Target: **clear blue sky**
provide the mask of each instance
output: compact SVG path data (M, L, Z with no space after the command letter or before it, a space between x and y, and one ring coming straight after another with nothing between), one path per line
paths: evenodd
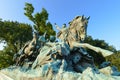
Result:
M25 15L24 17L24 10L25 2L27 2L32 3L35 9L35 12L40 12L43 7L48 11L49 15L49 20L52 24L57 23L60 27L64 23L68 24L68 22L72 20L76 15L83 15L83 14L88 17L89 16L91 17L89 21L87 34L92 36L95 40L96 38L104 40L111 45L113 45L115 48L120 50L120 0L0 0L0 18L2 18L4 20L10 20L22 22L32 24L32 21L31 23ZM0 46L2 46L2 44L0 44ZM0 47L1 48L3 47Z

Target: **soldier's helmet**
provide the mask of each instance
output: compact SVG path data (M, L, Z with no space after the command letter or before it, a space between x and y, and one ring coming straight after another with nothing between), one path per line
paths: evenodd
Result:
M50 36L50 42L55 42L56 38L55 36Z
M66 28L66 24L64 23L62 27L62 28Z
M42 42L46 42L45 37L43 36L39 36L38 41Z

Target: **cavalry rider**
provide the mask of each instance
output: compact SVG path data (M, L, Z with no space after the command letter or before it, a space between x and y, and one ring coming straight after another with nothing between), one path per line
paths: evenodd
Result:
M61 39L61 40L65 42L66 40L66 38L68 34L68 29L65 23L63 25L61 29L55 22L55 25L56 29L60 30L59 31L57 35L57 37Z

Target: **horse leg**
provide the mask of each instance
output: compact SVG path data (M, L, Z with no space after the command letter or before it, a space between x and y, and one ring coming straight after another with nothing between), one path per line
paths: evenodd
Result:
M75 47L81 47L90 49L98 53L100 53L105 57L113 54L114 53L108 50L103 49L98 47L93 46L87 43L84 43L72 42L72 45Z

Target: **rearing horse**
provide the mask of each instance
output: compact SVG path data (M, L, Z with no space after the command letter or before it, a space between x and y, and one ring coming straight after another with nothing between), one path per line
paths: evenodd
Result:
M61 31L61 35L60 33L57 37L61 39L62 40L66 39L65 42L68 43L71 49L73 48L72 42L79 42L79 43L84 41L85 38L87 33L86 30L87 32L87 26L89 18L90 17L87 18L83 16L79 16L75 17L70 23L69 21L69 27L67 28L66 29L63 33ZM67 36L65 36L66 33Z
M112 52L107 50L97 47L91 45L87 43L80 43L83 42L86 36L87 32L87 27L88 21L90 17L87 18L83 16L78 16L74 18L69 24L70 24L68 28L67 27L66 32L67 36L63 37L63 38L67 39L64 41L69 45L71 50L75 47L85 47L90 49L96 52L100 53L105 57L110 55L114 53ZM64 36L65 32L63 35L62 33L57 37L60 38L61 40L63 39L59 36Z

